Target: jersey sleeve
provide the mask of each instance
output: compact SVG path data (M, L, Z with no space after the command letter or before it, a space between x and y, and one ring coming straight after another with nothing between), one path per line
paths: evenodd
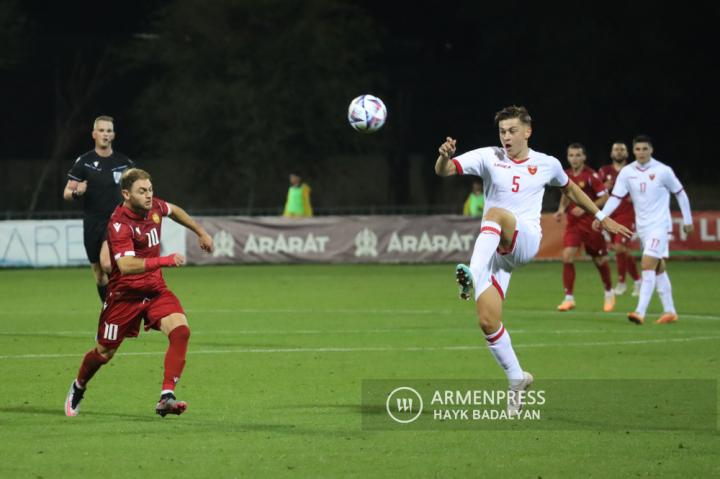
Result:
M169 216L172 212L172 208L170 204L163 200L159 198L155 198L154 200L156 203L159 209L161 210L162 216Z
M668 167L666 168L662 177L663 184L669 191L675 195L679 194L683 190L683 186L677 177L672 169Z
M628 190L626 177L628 176L624 173L627 171L627 166L621 170L616 179L611 195L614 197L621 199L628 195Z
M551 176L549 182L548 180L548 185L555 186L563 188L569 184L569 178L558 159L554 157L549 157L550 159Z
M473 175L482 177L486 169L486 162L488 158L493 156L491 148L482 148L478 149L472 150L450 160L455 164L458 175Z
M68 179L80 182L86 181L87 177L86 173L86 169L82 163L81 158L82 157L78 157L75 162L71 168L67 173Z
M131 226L125 223L115 222L111 219L107 228L107 240L109 244L110 250L114 253L114 257L116 261L121 257L126 256L135 256L133 240L133 231Z

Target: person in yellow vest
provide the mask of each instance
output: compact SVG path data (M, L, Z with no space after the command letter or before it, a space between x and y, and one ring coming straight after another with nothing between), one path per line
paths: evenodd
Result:
M472 190L464 204L463 212L463 216L482 217L484 206L484 198L482 181L474 181L472 185Z
M296 174L290 174L289 180L290 182L285 206L283 216L288 217L309 217L313 216L313 212L310 199L311 188L307 184L302 182L302 178Z

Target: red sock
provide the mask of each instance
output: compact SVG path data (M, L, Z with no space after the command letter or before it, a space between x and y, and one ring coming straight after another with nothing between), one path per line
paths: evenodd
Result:
M612 289L611 280L611 274L608 261L606 261L600 265L596 265L601 277L601 279L605 288L605 291L608 291Z
M625 282L626 268L626 264L627 258L626 253L616 253L616 258L618 274L618 282L623 283Z
M572 295L573 293L575 277L575 268L574 263L563 263L563 284L566 295Z
M92 350L88 351L84 357L79 370L76 381L81 388L85 388L89 381L99 369L102 366L110 360L99 353L94 347Z
M626 267L628 272L635 282L640 280L640 275L638 272L636 262L634 256L628 254L626 257Z
M165 357L164 365L165 369L162 390L174 390L176 384L180 378L186 362L186 355L190 334L190 330L186 325L181 325L172 330L169 335L169 345Z

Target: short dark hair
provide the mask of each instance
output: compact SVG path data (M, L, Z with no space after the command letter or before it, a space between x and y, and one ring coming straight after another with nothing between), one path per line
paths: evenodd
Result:
M519 106L513 105L504 108L495 114L495 124L498 125L500 121L517 118L522 123L531 127L532 121L531 117L527 110L524 106Z
M567 149L578 149L582 150L583 154L583 155L587 156L587 151L584 145L578 142L575 142L568 145Z
M621 140L615 140L617 141L613 141L611 145L615 145L617 144L622 145L626 147L627 147L627 145L625 141Z
M137 168L131 168L126 170L125 170L121 177L120 184L122 190L126 190L130 191L135 181L146 179L152 181L150 174L144 170Z
M633 139L633 146L638 143L648 143L652 148L653 144L652 139L647 135L642 134L635 136Z

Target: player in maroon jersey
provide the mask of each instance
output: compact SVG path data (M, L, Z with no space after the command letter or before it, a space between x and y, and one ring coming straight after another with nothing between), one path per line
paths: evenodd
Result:
M575 270L574 261L580 246L584 244L586 253L592 258L600 274L605 290L603 311L608 312L613 310L615 303L615 298L612 288L605 240L600 232L592 229L593 217L575 204L570 203L566 196L562 196L558 210L555 214L556 221L561 221L563 214L567 212L567 222L563 239L563 284L565 292L565 297L562 303L556 308L560 311L566 311L576 308L573 293L575 278ZM567 156L570 167L565 170L570 179L578 185L590 198L594 198L595 204L600 208L607 201L608 195L605 187L597 173L586 165L586 149L581 143L572 143L567 150Z
M145 330L153 329L162 331L170 339L164 362L164 375L160 400L156 406L156 413L163 417L167 414L181 414L187 407L186 402L175 399L174 390L184 368L190 331L184 311L178 299L168 288L163 278L160 268L182 266L186 259L178 253L160 257L161 217L167 216L197 234L201 249L212 253L214 240L181 208L154 197L150 175L142 170L134 168L124 171L120 181L123 203L115 209L109 220L107 234L111 260L108 295L100 316L96 346L85 354L76 379L72 383L65 404L66 416L76 416L88 382L99 369L111 359L125 338L137 337L143 320Z
M639 296L640 276L638 272L635 259L630 253L628 244L629 239L619 235L613 235L612 244L616 257L618 273L618 280L614 290L615 295L623 295L627 289L625 278L626 272L630 274L634 282L632 296ZM610 156L613 162L600 168L599 173L608 191L612 190L620 170L626 165L629 156L627 146L624 142L618 141L613 143ZM635 216L633 206L629 195L622 200L620 205L611 216L615 221L634 231L635 227Z

